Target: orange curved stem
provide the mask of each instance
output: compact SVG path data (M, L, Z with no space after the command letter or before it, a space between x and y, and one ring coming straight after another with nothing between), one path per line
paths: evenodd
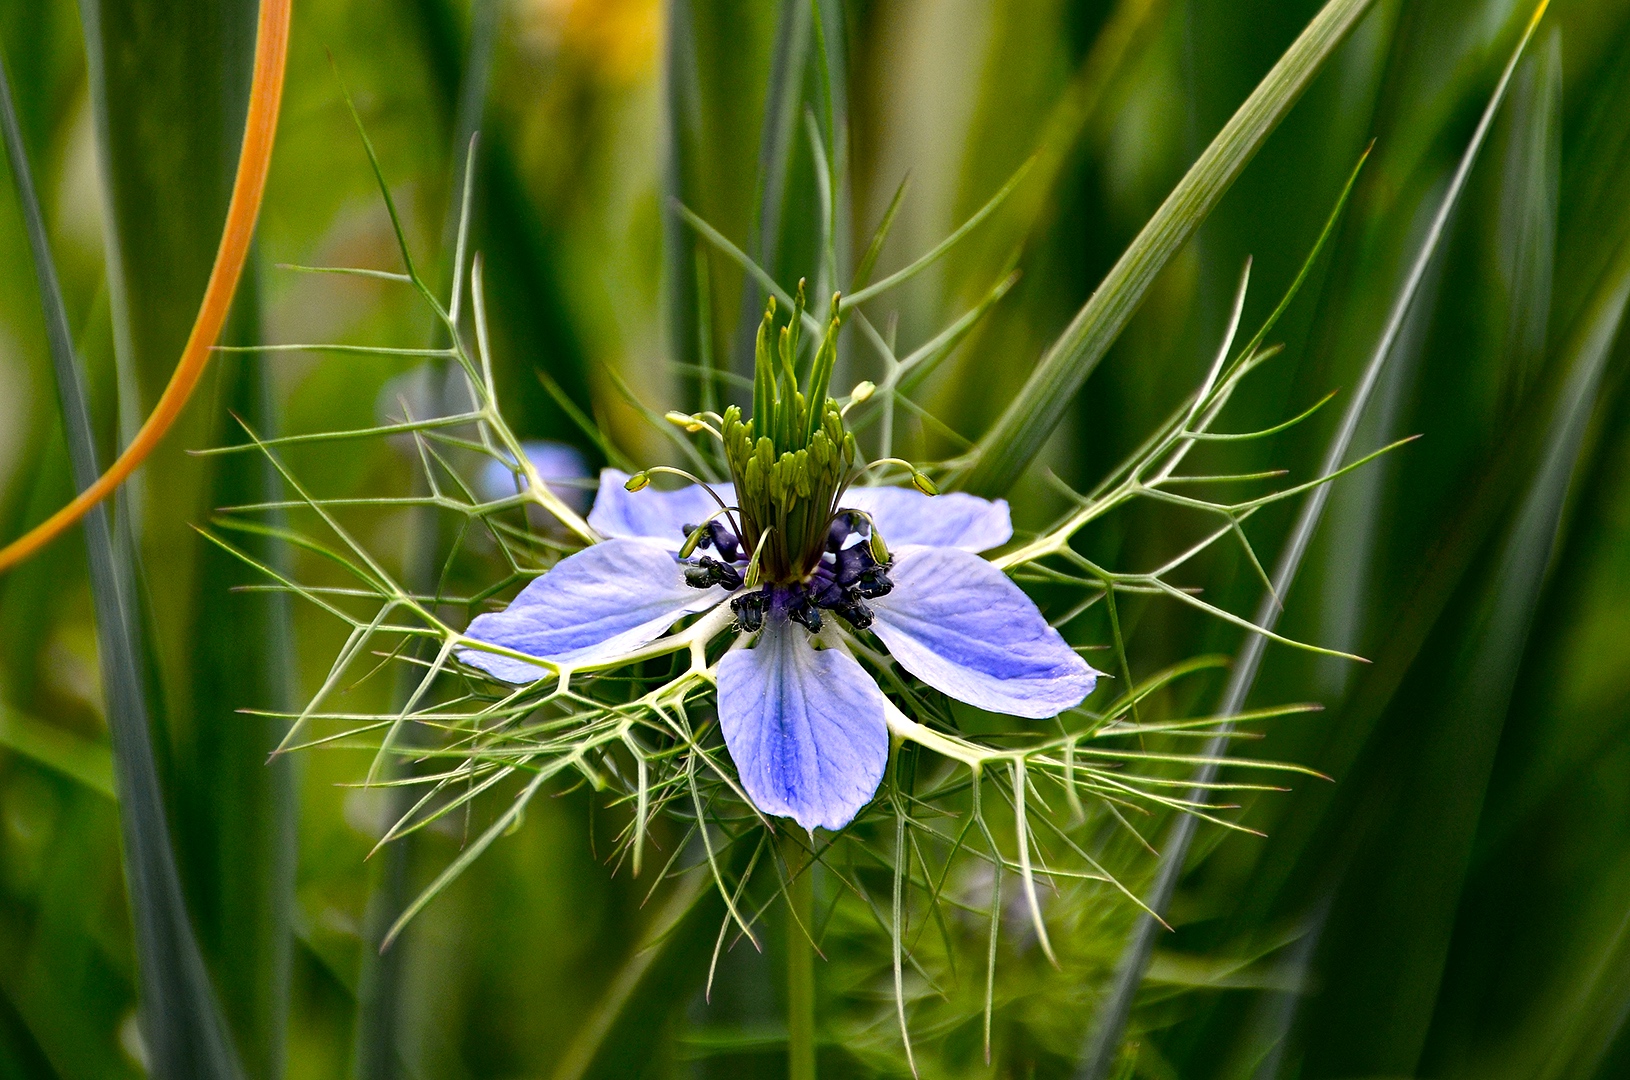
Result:
M217 254L197 316L173 374L150 416L111 466L69 504L0 551L0 573L24 561L73 525L128 478L168 433L201 378L223 326L246 261L267 178L284 81L292 0L261 0L254 69L238 169Z

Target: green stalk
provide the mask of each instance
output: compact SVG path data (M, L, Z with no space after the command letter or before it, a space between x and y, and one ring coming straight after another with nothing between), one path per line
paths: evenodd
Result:
M786 833L782 835L782 847L789 877L787 891L788 913L785 937L787 984L787 1017L789 1080L816 1080L816 1066L813 917L814 911L813 868L806 849L794 834Z
M1364 412L1398 337L1516 69L1546 7L1542 1L1510 57L1455 170L1403 284L1395 298L1386 325L1323 460L1319 475L1331 475L1346 459ZM1158 926L1158 914L1166 909L1176 888L1198 822L1195 815L1179 814L1162 849L1160 869L1124 950L1113 983L1090 1032L1076 1074L1077 1080L1097 1080L1108 1075L1119 1050L1134 998L1149 963ZM1260 602L1255 621L1257 626L1271 632L1283 611L1282 598L1288 594L1324 512L1331 490L1328 485L1315 488L1301 511L1276 566L1272 587ZM1261 634L1247 637L1224 692L1218 715L1228 717L1240 712L1254 684L1267 642ZM1203 756L1206 763L1196 770L1191 797L1196 805L1204 805L1209 795L1204 787L1215 779L1225 747L1223 734L1212 737Z
M789 175L791 171L801 92L807 69L807 54L810 42L812 7L802 0L780 0L762 124L755 195L757 204L748 247L759 263L773 273L778 261ZM763 292L750 275L743 282L740 322L733 352L737 369L744 369L753 342L754 324L763 303Z
M357 1009L351 1049L351 1080L389 1080L404 1073L399 1051L407 993L404 943L393 940L393 930L408 907L413 837L401 837L386 845L375 861L364 914L363 949L358 972ZM425 27L427 50L448 67L441 82L450 92L453 125L451 149L452 175L442 229L440 261L444 285L459 275L456 247L462 211L471 194L465 189L476 181L468 156L476 153L474 141L487 99L500 10L498 0L477 0L471 8L467 52L460 65L449 43L453 33L450 6L428 0L418 10ZM412 515L405 564L409 588L424 595L436 591L436 569L445 550L436 512L419 506ZM414 787L392 787L384 819L388 827L410 813L417 797ZM400 671L393 699L400 708L412 694L420 674L410 665ZM442 387L445 360L432 360L430 386ZM447 345L446 328L436 326L428 343L433 349ZM415 495L426 494L424 477L415 470ZM445 408L438 389L435 398L438 413ZM391 763L399 776L408 771L398 762ZM487 140L489 152L502 142Z
M979 443L967 468L950 485L989 497L1005 493L1029 465L1068 410L1077 393L1130 320L1156 276L1197 229L1370 6L1373 0L1329 0L1184 176L1038 364L1026 384ZM861 292L848 298L856 304Z
M84 519L87 556L119 811L125 877L136 963L138 1012L150 1076L233 1080L242 1074L227 1024L221 1013L192 928L177 867L150 732L147 692L141 668L140 614L129 534L115 531L106 507L98 504ZM77 487L82 491L100 475L86 392L76 358L62 295L5 68L0 61L0 129L27 232L69 454Z

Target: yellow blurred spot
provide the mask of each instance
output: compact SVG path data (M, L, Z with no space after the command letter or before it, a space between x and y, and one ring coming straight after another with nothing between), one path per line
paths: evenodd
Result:
M539 38L587 66L602 81L618 85L637 82L648 76L655 66L661 30L661 0L529 0L524 15Z

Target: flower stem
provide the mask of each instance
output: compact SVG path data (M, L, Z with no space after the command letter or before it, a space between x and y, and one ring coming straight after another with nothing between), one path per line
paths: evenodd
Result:
M814 913L813 870L806 847L791 832L782 835L782 849L790 880L787 889L788 913L785 935L787 982L787 1016L789 1080L815 1080L816 1072L813 917Z

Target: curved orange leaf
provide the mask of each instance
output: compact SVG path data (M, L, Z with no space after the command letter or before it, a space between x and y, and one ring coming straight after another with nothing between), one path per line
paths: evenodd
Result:
M238 169L217 254L198 313L178 363L151 415L108 470L69 504L0 551L0 573L19 564L70 527L126 480L167 434L201 378L224 323L245 264L265 187L283 88L292 0L261 0L254 69Z

